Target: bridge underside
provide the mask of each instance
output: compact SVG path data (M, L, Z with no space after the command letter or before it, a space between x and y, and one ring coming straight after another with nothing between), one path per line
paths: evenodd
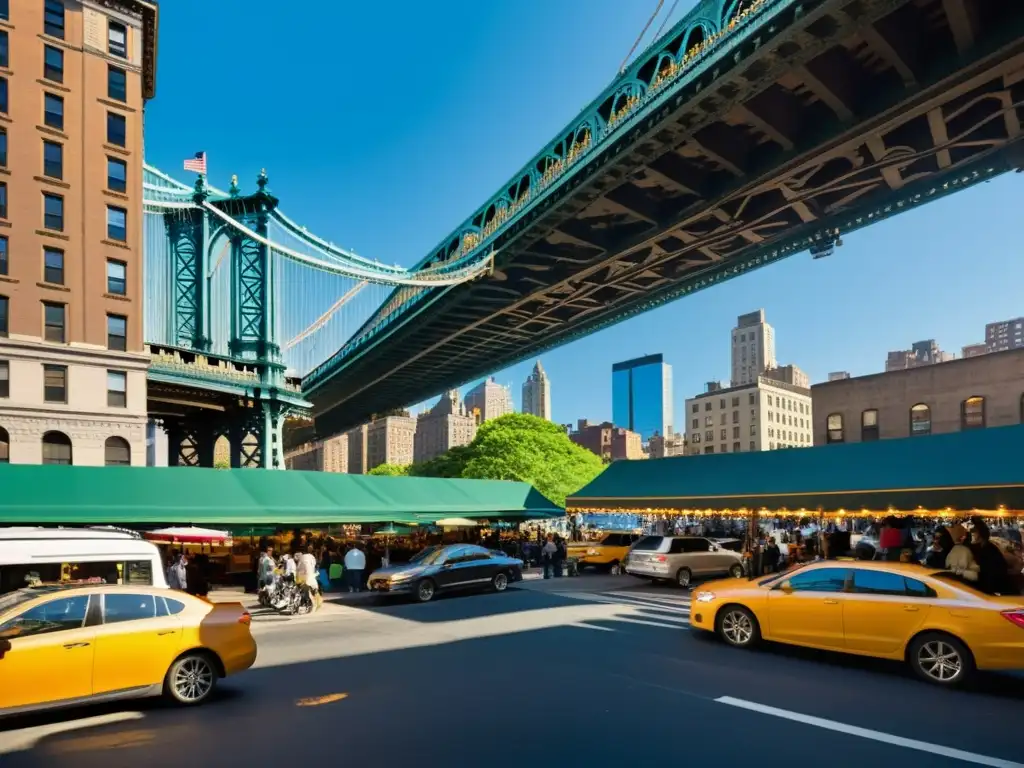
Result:
M637 120L636 126L598 152L573 182L502 236L494 276L442 291L421 311L348 360L333 377L310 392L319 434L334 433L387 409L417 401L686 294L836 237L1024 164L1020 153L1024 98L1024 2L1001 0L818 0L778 25L751 33L760 38L691 97Z

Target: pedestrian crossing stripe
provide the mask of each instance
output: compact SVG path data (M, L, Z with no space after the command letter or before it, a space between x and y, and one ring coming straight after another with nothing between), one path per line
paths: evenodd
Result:
M615 616L613 620L622 623L678 630L688 630L690 621L690 597L652 596L644 594L632 594L616 591L598 593L594 592L563 592L558 594L563 597L573 598L585 602L619 606L634 610L633 614Z

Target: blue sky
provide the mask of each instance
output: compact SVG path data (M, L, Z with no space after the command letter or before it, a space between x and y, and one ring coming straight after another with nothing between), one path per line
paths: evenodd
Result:
M157 98L146 109L147 160L183 179L181 160L199 150L208 151L212 183L223 188L235 172L247 188L265 166L283 210L321 236L387 263L412 264L424 255L498 189L611 80L656 3L613 0L453 0L320 3L298 7L270 0L178 0L162 4ZM847 237L835 256L814 262L804 254L698 294L547 354L541 359L552 380L553 419L560 422L611 418L611 363L660 351L674 367L676 409L707 381L729 377L729 336L737 315L763 307L775 329L779 363L797 363L817 382L836 369L863 375L882 370L887 350L906 348L915 340L934 337L949 352L983 339L984 323L1024 315L1019 201L1024 193L1024 176L1010 175ZM515 400L533 360L495 374L500 383L512 383ZM693 3L681 0L674 17L680 17Z

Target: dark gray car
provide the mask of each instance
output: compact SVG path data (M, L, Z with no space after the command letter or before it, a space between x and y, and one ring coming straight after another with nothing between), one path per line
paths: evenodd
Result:
M429 602L438 591L481 588L488 588L497 592L503 592L510 583L522 580L523 561L474 545L437 545L421 550L409 563L376 570L368 577L369 590L377 593L410 595L420 602Z

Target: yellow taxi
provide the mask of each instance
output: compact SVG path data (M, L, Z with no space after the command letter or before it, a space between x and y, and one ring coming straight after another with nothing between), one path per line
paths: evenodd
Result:
M592 566L609 570L617 568L625 561L631 547L641 536L627 531L609 531L597 542L572 542L567 545L567 557L578 560L578 568L582 570L585 566Z
M164 694L181 705L196 705L208 700L220 678L246 670L254 664L258 650L250 630L250 615L239 603L214 603L180 592L158 587L97 585L93 586L45 586L23 589L0 597L0 717L53 708Z
M708 583L695 593L691 607L691 627L717 633L727 644L740 648L753 646L762 640L906 662L924 680L949 687L965 681L975 670L1024 669L1024 596L989 596L966 584L952 573L910 564L868 561L820 561L760 580L732 579Z

